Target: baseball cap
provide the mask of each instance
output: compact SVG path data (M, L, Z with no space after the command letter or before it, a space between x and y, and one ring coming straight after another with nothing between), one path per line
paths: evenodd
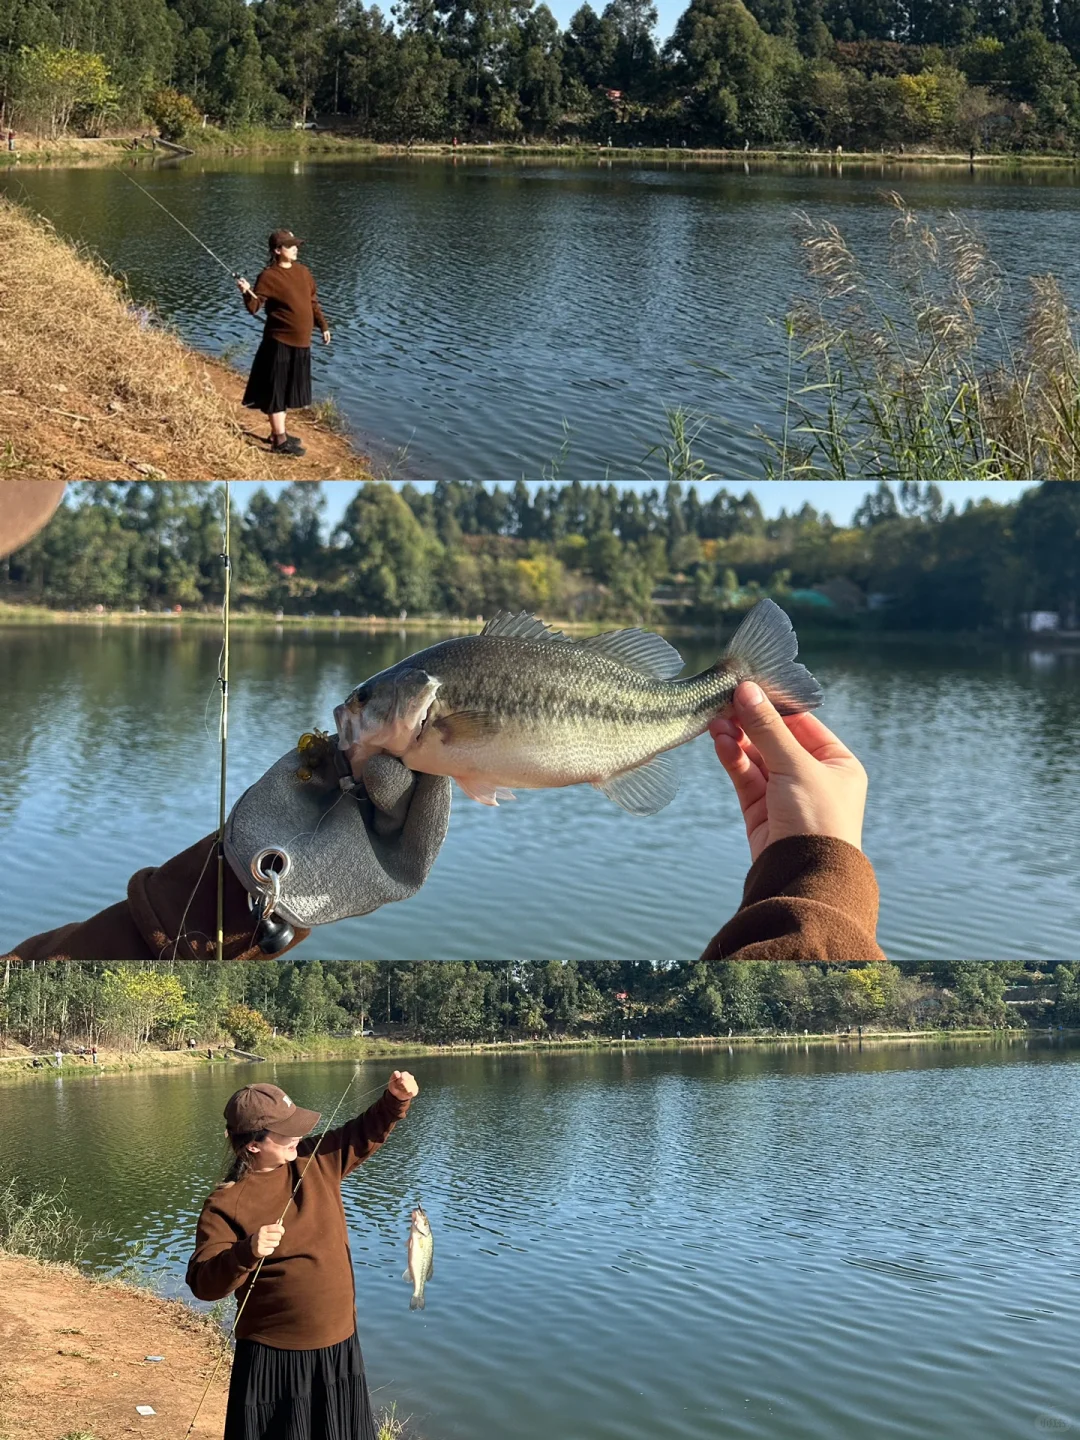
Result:
M269 247L271 250L306 243L297 237L289 229L281 229L273 231L269 238Z
M224 1115L229 1131L235 1134L245 1134L265 1130L275 1137L288 1138L305 1135L320 1121L320 1113L298 1107L285 1091L274 1085L261 1083L247 1086L234 1093L225 1107Z
M0 557L6 556L28 543L49 520L59 505L65 490L65 481L29 481L9 480L0 482Z

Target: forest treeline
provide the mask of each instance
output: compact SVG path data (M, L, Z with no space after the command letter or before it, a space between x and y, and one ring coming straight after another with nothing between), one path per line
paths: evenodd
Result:
M657 9L647 0L612 0L601 9L583 3L562 30L548 6L526 0L399 0L386 11L347 0L14 0L0 8L0 122L57 135L71 125L87 132L153 119L172 138L201 133L203 124L231 128L304 123L314 116L377 140L544 139L629 144L870 148L939 145L1000 149L1072 149L1080 132L1080 0L748 0L691 0L665 42L657 38Z
M643 490L570 482L535 487L446 482L422 486L367 482L356 491L339 523L327 529L322 485L300 481L273 498L261 489L232 521L233 605L303 614L489 616L499 609L530 609L552 618L657 623L667 619L703 624L726 621L767 593L805 624L812 617L906 629L989 630L1013 628L1025 612L1050 609L1075 625L1080 604L1080 487L1066 482L1044 482L1007 505L985 500L947 507L934 484L881 485L864 500L850 525L838 525L811 505L767 519L752 492L737 493L716 484ZM194 482L87 482L72 486L68 501L31 544L0 563L0 600L81 609L98 605L159 611L221 604L222 487Z
M847 1031L859 1027L910 1029L1080 1024L1080 964L940 962L879 963L860 966L705 962L666 965L641 962L540 963L392 962L224 963L207 961L152 965L113 965L60 962L10 969L0 983L0 1038L40 1049L61 1045L172 1046L231 1043L251 1051L279 1036L303 1040L375 1029L377 1035L436 1043L560 1037L639 1037ZM1035 999L1020 1011L1004 999L1012 986Z

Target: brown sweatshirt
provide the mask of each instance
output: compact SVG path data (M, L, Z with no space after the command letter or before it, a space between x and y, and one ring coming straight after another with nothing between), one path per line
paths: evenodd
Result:
M740 909L708 945L703 958L773 961L853 961L885 958L875 941L879 891L869 860L846 842L825 837L801 836L779 841L768 847L749 870ZM213 955L216 930L216 863L212 854L203 872L208 849L213 850L217 838L211 835L162 866L138 872L128 884L128 899L89 919L34 936L0 959L142 960L171 954L184 910L192 896L177 956L196 959ZM258 957L252 941L253 921L242 886L227 864L225 868L225 956L230 959ZM294 946L311 933L298 929Z
M747 874L741 907L709 944L702 960L735 959L749 961L823 961L846 962L887 959L877 944L878 888L871 864L862 852L844 841L830 837L806 835L786 838L767 846Z
M41 960L108 961L172 958L192 959L213 957L216 952L217 914L216 833L206 837L158 867L139 870L128 883L126 900L115 904L83 922L75 922L29 938L0 960L9 958L25 962ZM260 953L254 945L255 920L247 902L247 892L227 862L224 867L223 933L225 959L256 959ZM310 935L310 930L298 929L290 949Z
M285 268L273 263L260 273L251 292L244 294L244 305L253 316L264 303L266 307L264 339L272 339L296 348L308 348L311 344L313 325L317 325L321 332L330 329L318 301L314 279L306 266L296 262Z
M312 1161L307 1161L316 1147L317 1137L307 1137L298 1147L298 1160L264 1173L249 1173L237 1182L217 1188L206 1201L197 1226L196 1247L187 1266L186 1282L199 1300L216 1301L236 1291L238 1308L243 1305L235 1336L286 1350L318 1349L349 1339L356 1327L355 1288L340 1182L381 1146L410 1106L387 1092L363 1114L324 1136ZM252 1249L252 1236L264 1225L280 1222L284 1212L284 1236L278 1248L265 1261L254 1285L250 1282L260 1261ZM301 1174L303 1178L291 1204L290 1196Z

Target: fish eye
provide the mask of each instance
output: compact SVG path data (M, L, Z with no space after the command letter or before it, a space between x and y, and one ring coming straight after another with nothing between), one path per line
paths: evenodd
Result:
M367 685L362 685L353 692L353 697L358 703L362 705L367 703L371 696L371 687Z

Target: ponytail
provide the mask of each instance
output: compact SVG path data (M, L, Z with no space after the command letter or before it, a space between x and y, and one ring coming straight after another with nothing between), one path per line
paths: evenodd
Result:
M253 1158L246 1148L250 1143L263 1141L269 1137L269 1131L264 1129L251 1132L229 1133L228 1138L231 1154L227 1171L216 1188L225 1188L239 1181L253 1168Z

